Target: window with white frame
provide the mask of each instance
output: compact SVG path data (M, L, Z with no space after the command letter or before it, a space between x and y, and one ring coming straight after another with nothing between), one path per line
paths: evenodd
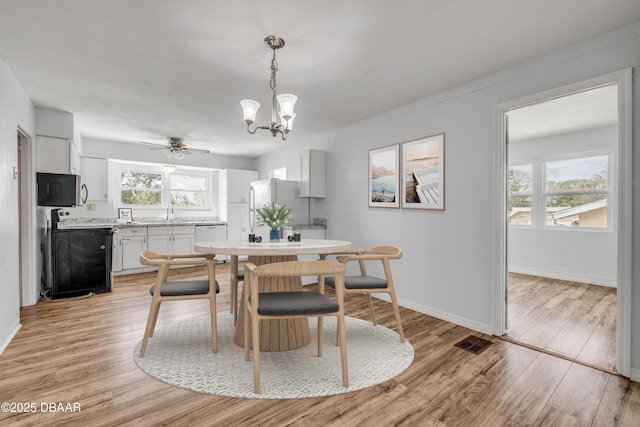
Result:
M544 161L544 169L545 177L543 194L545 203L545 224L551 226L573 226L603 228L607 228L607 208L609 196L609 155L604 155L581 157Z
M125 205L133 205L158 206L162 205L163 185L163 174L158 172L126 169L120 170L120 204Z
M609 213L608 204L610 197L610 153L597 154L557 158L535 159L529 162L510 165L508 169L508 221L510 225L525 226L533 226L599 228L607 228L609 224Z
M166 170L161 166L137 163L114 162L118 185L116 189L118 194L116 207L138 207L143 208L164 207L170 204L176 207L199 209L206 209L210 207L211 189L211 172L205 169L181 167L171 171Z
M170 186L171 204L175 206L203 207L207 206L207 181L206 176L186 173L171 173L169 177Z
M527 163L525 164L513 165L508 167L508 220L509 224L526 225L531 225L533 188L533 163Z

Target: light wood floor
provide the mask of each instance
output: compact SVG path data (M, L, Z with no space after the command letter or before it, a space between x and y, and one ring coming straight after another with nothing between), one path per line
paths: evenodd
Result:
M616 346L615 340L617 311L616 304L616 289L613 288L511 273L509 277L508 336L513 339L577 360L609 370L615 370Z
M43 302L22 310L22 328L0 357L0 402L36 403L39 410L41 402L81 403L80 413L0 413L0 425L87 426L139 425L216 426L276 426L293 425L316 426L523 426L527 425L586 426L640 425L640 384L603 372L480 334L474 334L495 343L478 356L453 346L469 335L470 330L406 309L401 309L406 336L415 349L415 360L408 370L384 384L357 392L324 398L292 400L249 400L225 398L195 393L168 386L148 376L138 369L133 360L133 348L142 337L150 300L148 290L153 274L117 277L113 292L75 301ZM169 302L162 306L157 326L161 327L177 320L209 313L205 301ZM228 266L217 268L221 288L219 311L229 311ZM365 298L349 297L347 308L349 315L367 318ZM375 301L380 322L391 329L395 326L387 302Z

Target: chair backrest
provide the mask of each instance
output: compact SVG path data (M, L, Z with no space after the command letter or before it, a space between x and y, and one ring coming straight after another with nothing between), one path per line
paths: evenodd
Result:
M247 271L251 274L264 277L291 277L311 275L325 276L326 275L339 275L344 274L345 268L344 264L330 261L287 261L285 262L271 263L258 266L250 263L245 264L245 276Z
M158 266L167 265L204 265L213 260L216 254L207 254L203 253L193 254L173 254L169 255L165 254L160 254L150 251L142 251L140 254L140 263L144 265Z
M364 252L369 253L383 255L387 256L391 259L398 259L402 257L402 249L398 247L394 246L376 246Z

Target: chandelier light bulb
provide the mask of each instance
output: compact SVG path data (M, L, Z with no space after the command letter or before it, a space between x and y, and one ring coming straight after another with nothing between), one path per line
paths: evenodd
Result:
M293 113L291 117L287 119L280 113L281 124L283 128L287 131L291 131L292 129L293 122L296 116L296 113Z
M290 94L281 94L277 96L277 98L280 108L280 115L287 119L293 116L294 112L294 106L297 100L297 96Z
M244 120L249 124L255 122L257 112L260 106L260 103L254 100L250 99L244 99L240 101L240 103L243 109Z

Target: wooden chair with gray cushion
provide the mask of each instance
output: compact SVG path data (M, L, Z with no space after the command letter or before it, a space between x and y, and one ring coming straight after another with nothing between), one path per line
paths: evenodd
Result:
M321 261L287 261L256 266L252 263L245 264L244 314L244 334L245 360L249 361L249 342L253 351L254 389L255 394L260 394L260 321L264 319L280 319L306 317L317 317L318 327L318 357L322 356L323 316L337 316L337 340L340 347L343 386L348 388L348 380L345 327L344 318L344 302L343 287L345 266L339 262ZM290 292L259 292L259 278L272 277L299 277L307 275L317 275L320 286L318 291L303 290ZM324 295L324 279L326 275L333 275L336 292L336 299L334 300ZM251 327L251 339L249 336Z
M359 265L360 275L347 275L344 280L345 284L344 295L353 294L363 294L367 296L373 325L377 324L371 296L374 293L385 293L389 295L397 325L401 343L405 341L401 319L395 291L395 288L390 265L390 260L395 259L400 259L402 256L402 249L394 246L378 246L365 250L355 250L332 254L336 256L338 261L345 264L351 261L357 261ZM366 265L372 262L380 262L384 273L384 278L368 275ZM325 281L326 285L332 287L336 286L332 277L327 277ZM327 255L322 255L320 259L325 259Z
M152 297L151 305L140 353L140 358L144 357L149 338L153 336L161 301L197 299L208 299L210 303L212 337L214 354L218 352L217 326L216 295L219 291L219 285L215 278L215 266L217 262L214 254L184 254L164 255L144 250L140 255L140 262L144 265L159 267L155 284L149 289ZM200 280L167 281L168 275L171 266L177 265L206 266L208 278Z
M238 310L238 286L239 282L244 282L244 269L237 269L237 274L236 272L235 276L233 271L230 272L231 280L230 279L231 285L231 306L230 310L234 315L234 325L237 324Z

